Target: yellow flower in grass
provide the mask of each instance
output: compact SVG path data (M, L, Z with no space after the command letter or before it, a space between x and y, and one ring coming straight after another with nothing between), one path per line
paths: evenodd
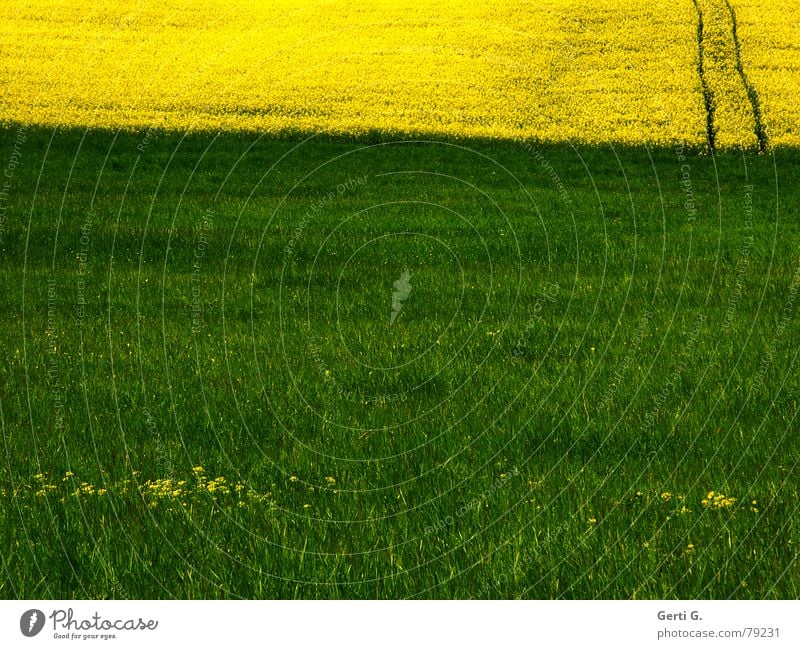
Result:
M733 506L737 500L736 498L729 497L719 492L709 491L706 497L700 502L703 507L715 509L725 509Z
M268 501L271 495L271 492L267 492L263 494L260 494L254 490L250 489L247 494L248 499L253 501L260 502Z
M215 493L218 492L224 494L229 494L230 490L226 483L226 477L219 476L208 482L205 486L206 490L211 493Z
M57 490L56 486L51 484L41 484L39 489L34 493L38 497L42 497L46 496L51 493Z

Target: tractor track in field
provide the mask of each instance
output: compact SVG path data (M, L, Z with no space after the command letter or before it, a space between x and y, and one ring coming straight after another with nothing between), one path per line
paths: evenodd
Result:
M698 3L698 0L692 0L698 16L697 30L698 52L698 73L700 78L704 102L706 117L706 130L707 144L710 152L714 154L716 147L715 127L714 120L714 102L712 92L707 81L705 70L704 33L703 13Z
M692 0L697 14L698 75L700 79L706 116L706 135L709 152L714 153L720 144L720 139L741 136L741 145L745 148L754 148L763 153L768 148L768 140L763 121L758 93L749 80L743 66L741 54L741 45L738 35L736 13L729 0ZM746 111L748 123L752 119L752 126L745 131L735 129L741 125L732 125L730 115L737 110L741 116ZM721 119L720 112L725 112L725 119Z
M760 104L760 100L756 89L749 81L747 76L744 70L741 58L741 45L738 35L737 20L735 12L729 0L724 0L730 16L732 25L732 36L734 44L736 56L736 69L745 88L751 105L755 122L755 134L758 141L759 152L765 152L768 144L766 132L764 127Z

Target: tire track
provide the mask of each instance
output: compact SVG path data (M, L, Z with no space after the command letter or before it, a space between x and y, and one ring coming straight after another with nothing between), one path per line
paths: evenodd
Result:
M706 115L706 135L709 152L713 154L716 148L715 139L714 112L714 104L713 97L706 78L704 63L704 46L703 42L704 34L703 14L697 0L693 0L694 5L698 16L697 33L698 51L698 73L700 78L703 96Z
M735 11L728 0L692 0L697 13L697 35L699 59L698 67L706 111L706 127L709 151L713 153L718 148L740 148L764 151L768 145L761 115L758 94L748 80L743 68L741 58L741 46L738 38Z
M730 15L732 26L732 35L735 49L736 61L736 69L746 90L753 114L755 123L755 134L758 141L759 152L764 153L768 145L768 141L760 106L760 99L757 91L754 86L750 83L744 70L741 58L741 44L738 35L737 20L735 11L729 0L724 0Z

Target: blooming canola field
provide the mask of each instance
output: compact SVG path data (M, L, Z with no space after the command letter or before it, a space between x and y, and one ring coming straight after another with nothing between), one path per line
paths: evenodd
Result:
M378 0L368 3L298 0L171 0L159 1L8 0L0 22L0 122L116 128L157 127L194 130L241 130L271 133L316 132L356 135L373 132L563 141L706 145L710 136L722 147L755 146L759 142L752 98L761 98L762 129L772 144L798 144L798 108L794 100L800 74L796 62L781 66L779 57L797 50L799 0L788 0L778 9L765 0L680 0L609 0L588 4L574 0L556 0L474 3L461 0ZM736 42L734 9L744 15ZM748 85L742 83L741 62L750 73ZM771 22L769 31L759 25L762 13Z

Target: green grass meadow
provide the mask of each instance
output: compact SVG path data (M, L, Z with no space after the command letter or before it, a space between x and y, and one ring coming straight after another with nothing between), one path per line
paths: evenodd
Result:
M271 139L254 135L137 133L6 127L0 134L0 553L0 598L603 598L800 598L798 494L800 351L800 153L716 154L674 148L574 147L507 142L307 138ZM406 272L411 290L394 286Z

